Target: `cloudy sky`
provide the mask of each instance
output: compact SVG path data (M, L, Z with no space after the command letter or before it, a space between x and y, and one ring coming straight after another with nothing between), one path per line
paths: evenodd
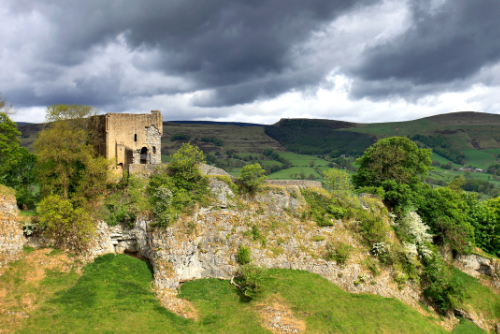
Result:
M85 0L0 0L0 92L20 110L14 120L28 122L42 122L46 105L75 103L94 106L102 112L146 112L152 109L161 109L165 120L207 120L273 123L284 117L326 118L359 122L376 122L408 120L441 113L466 110L500 113L500 0L494 0L306 0Z

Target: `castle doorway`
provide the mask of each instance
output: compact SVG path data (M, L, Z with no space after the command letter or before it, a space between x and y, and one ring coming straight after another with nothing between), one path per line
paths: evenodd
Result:
M143 164L147 164L149 159L148 158L148 149L145 147L144 146L141 150L140 155L140 163Z

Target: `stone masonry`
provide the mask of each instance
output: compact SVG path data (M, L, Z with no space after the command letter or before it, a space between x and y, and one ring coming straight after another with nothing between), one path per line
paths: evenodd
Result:
M96 147L100 155L108 159L115 159L116 163L115 168L118 174L124 171L129 171L131 165L157 165L161 164L161 138L163 131L163 120L161 112L157 110L153 110L150 114L109 113L92 117L92 125L95 130L94 138Z

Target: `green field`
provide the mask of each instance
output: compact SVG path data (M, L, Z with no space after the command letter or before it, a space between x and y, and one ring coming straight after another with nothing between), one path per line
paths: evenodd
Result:
M279 152L279 155L285 159L290 161L291 165L297 167L309 167L312 160L313 162L314 160L315 166L326 166L329 162L323 159L314 156L308 155L298 154L290 152Z
M292 167L290 168L278 171L269 175L268 174L268 179L277 180L283 180L300 179L299 175L298 177L293 178L289 175L293 174L297 174L300 175L300 173L304 173L305 177L308 178L312 173L318 180L322 179L322 177L314 168L308 167Z
M261 326L259 311L265 305L281 305L290 309L297 320L305 324L305 333L448 333L438 325L435 318L422 316L410 307L397 300L368 294L348 294L318 275L303 271L275 269L266 271L263 276L263 292L253 300L244 299L238 289L226 280L202 279L183 284L178 297L190 301L199 316L197 321L183 318L162 307L151 289L152 275L146 263L129 256L106 254L84 268L84 272L74 286L64 289L35 309L18 333L217 333L272 333Z
M463 153L465 154L466 158L466 164L477 168L487 169L491 164L495 163L495 159L491 154L477 150L464 150Z

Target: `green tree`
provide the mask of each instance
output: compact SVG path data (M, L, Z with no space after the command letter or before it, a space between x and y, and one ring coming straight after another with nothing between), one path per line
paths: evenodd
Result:
M19 147L19 141L17 137L20 133L17 129L17 125L4 113L0 113L0 183L16 189L16 197L18 205L23 204L33 207L36 201L30 188L35 181L35 176L34 169L36 161L36 156L23 147Z
M9 175L13 168L17 165L17 161L19 157L19 139L16 137L21 134L17 129L17 125L4 113L0 113L0 183L6 184L10 183L8 181Z
M172 156L173 160L168 166L169 174L175 178L184 180L188 183L192 183L197 181L197 180L201 179L201 172L199 168L200 164L205 162L205 157L203 153L199 147L191 145L190 143L183 143L179 150ZM189 187L184 187L185 189L189 189Z
M412 184L420 182L422 177L426 177L430 169L431 159L432 150L418 148L416 144L406 137L391 137L379 141L365 151L362 157L357 159L355 163L360 166L357 172L353 177L353 182L356 187L373 186L379 187L385 180L393 180L400 184Z
M406 137L391 137L379 141L365 151L362 157L356 160L356 164L360 166L356 173L352 178L353 183L356 188L365 188L366 192L372 192L380 187L385 191L384 200L390 205L400 210L405 208L415 201L417 196L429 186L423 184L422 179L426 177L431 168L431 150L418 148L416 144Z
M45 127L40 133L34 145L39 161L38 172L41 183L41 190L43 195L60 194L64 199L81 197L87 200L102 192L106 185L109 174L109 162L104 157L98 156L92 141L93 131L89 117L95 114L96 110L91 107L82 105L54 105L47 108Z
M244 166L241 171L240 176L236 181L243 186L247 191L252 192L256 191L261 184L263 180L267 178L265 175L265 171L260 164L256 163L256 164Z
M56 248L66 248L80 250L85 250L90 237L95 231L95 225L87 209L83 207L75 207L71 201L56 195L49 195L40 202L37 210L40 217L39 222L39 226L44 231L44 235L49 238L54 239Z
M476 195L472 194L468 194L464 191L459 191L445 187L429 189L424 192L417 203L418 207L417 213L421 216L423 221L429 226L436 242L442 244L447 243L454 249L462 253L469 253L474 245L474 229L471 223L470 212L471 207L474 203Z
M482 203L480 203L477 199L472 203L469 217L471 218L474 229L475 241L477 246L489 253L493 254L500 255L500 197L488 200Z
M351 176L344 170L338 169L330 169L323 173L324 178L329 188L333 191L352 191L352 186L350 183Z

